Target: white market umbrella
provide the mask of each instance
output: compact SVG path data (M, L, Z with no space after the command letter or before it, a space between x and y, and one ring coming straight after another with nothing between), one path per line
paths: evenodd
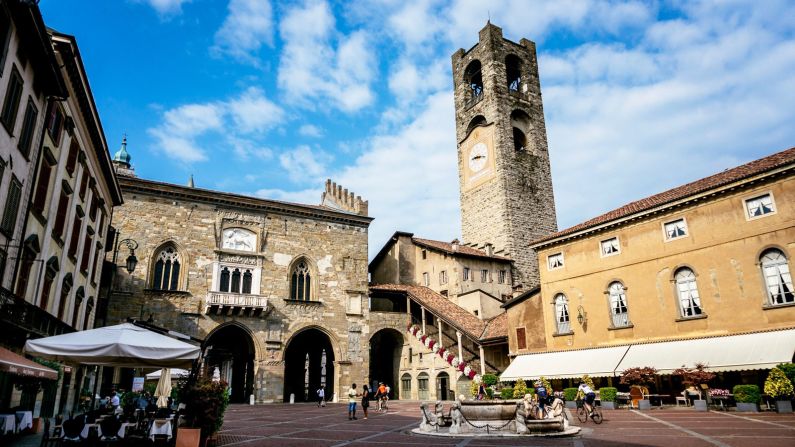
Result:
M189 368L194 360L200 355L200 348L195 346L135 325L130 323L99 328L27 341L24 349L28 354L61 362L134 368L149 367L176 367Z
M168 399L171 393L172 388L171 381L171 374L169 368L163 368L161 371L161 375L159 380L155 391L155 395L158 399L157 400L157 404L158 408L164 408L168 406Z
M170 371L172 382L175 378L177 379L186 377L190 375L190 370L183 369L179 368L171 368ZM146 374L146 380L159 380L162 373L162 369Z

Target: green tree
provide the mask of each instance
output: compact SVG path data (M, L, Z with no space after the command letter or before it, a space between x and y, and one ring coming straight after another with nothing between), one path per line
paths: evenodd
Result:
M771 370L764 384L764 392L774 398L778 399L791 397L793 394L793 384L782 370L776 367Z
M520 378L516 382L513 388L513 397L516 399L522 398L528 393L526 384L524 380Z

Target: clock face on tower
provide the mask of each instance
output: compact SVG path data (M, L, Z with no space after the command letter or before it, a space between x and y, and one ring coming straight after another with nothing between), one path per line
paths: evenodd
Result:
M469 152L468 161L469 167L472 172L476 173L484 169L488 160L488 150L487 146L483 142L479 142L472 147Z

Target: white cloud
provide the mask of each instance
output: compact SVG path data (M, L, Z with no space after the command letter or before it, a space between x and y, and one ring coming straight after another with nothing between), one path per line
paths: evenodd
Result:
M239 97L228 101L228 110L235 124L240 131L244 133L259 132L265 132L281 124L285 118L285 113L280 107L265 97L263 91L260 89L252 87L247 90Z
M336 31L334 17L328 4L323 1L307 1L303 5L289 9L281 23L280 31L284 44L278 72L278 83L285 91L286 100L311 108L320 100L329 99L332 106L347 112L356 111L371 104L375 98L370 85L374 77L376 62L373 55L373 50L368 44L368 35L363 31L355 31L346 36Z
M217 54L227 54L241 61L257 64L256 54L263 45L273 45L273 25L272 8L270 2L266 0L230 0L228 7L229 12L221 27L214 36L214 45L210 50Z
M288 151L282 153L279 158L281 166L286 170L291 180L298 183L305 183L319 178L323 178L326 170L326 164L332 159L329 155L322 151L313 151L309 146L301 145L292 150Z
M191 0L139 0L144 1L158 13L162 17L166 17L179 14L181 11L182 4L191 2Z
M298 131L300 135L308 137L318 138L323 137L324 133L323 129L317 126L310 124L305 124L300 127Z

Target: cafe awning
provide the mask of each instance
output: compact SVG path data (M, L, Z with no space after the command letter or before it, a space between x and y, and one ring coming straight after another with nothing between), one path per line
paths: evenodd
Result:
M543 377L553 379L578 378L585 374L595 377L605 377L614 375L615 368L630 347L626 346L585 349L522 355L516 357L500 377L500 381L514 381L520 378L526 379Z
M58 380L58 372L54 370L26 358L7 349L0 347L0 371L15 375L47 379L54 380Z
M650 366L655 367L660 375L671 374L674 370L683 366L692 367L698 362L707 365L709 372L769 369L781 363L792 362L795 351L795 329L790 329L735 335L651 343L632 345L627 354L616 367L617 375L627 368Z

